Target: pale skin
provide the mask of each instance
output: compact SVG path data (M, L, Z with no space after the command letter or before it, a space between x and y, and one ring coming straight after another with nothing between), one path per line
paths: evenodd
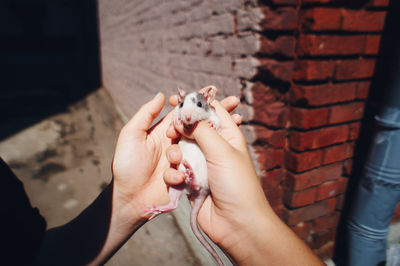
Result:
M219 134L205 122L200 122L190 136L185 133L179 124L169 127L167 134L172 140L183 134L187 137L195 139L205 155L207 162L210 189L212 196L208 197L199 212L198 222L203 231L231 257L234 261L240 265L324 265L322 261L285 225L273 211L268 202L261 187L249 155L244 137L237 126L239 118L230 116L229 114L217 100L212 103L221 121ZM165 173L164 179L167 184L174 185L183 182L184 178L176 169L170 168ZM182 158L178 145L172 145L167 152L167 157L171 164L178 164ZM177 104L176 97L172 97L169 102L173 105Z
M154 204L158 205L166 203L169 199L167 186L163 180L164 173L171 166L166 156L166 150L171 144L171 140L166 136L166 132L172 122L173 112L169 113L166 117L155 126L150 129L151 124L161 111L165 103L165 95L157 94L152 100L142 106L128 123L121 130L116 147L112 167L113 179L106 189L100 194L96 200L77 217L65 225L47 230L36 257L35 265L99 265L104 263L148 220L145 215L146 206ZM234 97L228 97L220 103L230 112L238 105L238 99Z

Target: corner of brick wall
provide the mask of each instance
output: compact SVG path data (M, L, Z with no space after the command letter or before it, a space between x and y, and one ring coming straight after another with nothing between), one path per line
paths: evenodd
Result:
M265 17L261 22L261 46L258 54L259 66L251 91L253 101L254 115L250 122L255 132L253 146L264 174L261 180L267 197L276 213L322 258L332 257L336 232L340 217L352 164L353 151L358 135L377 55L389 0L371 0L362 6L341 6L335 0L302 0L299 7L298 1L284 0L272 0L260 5Z

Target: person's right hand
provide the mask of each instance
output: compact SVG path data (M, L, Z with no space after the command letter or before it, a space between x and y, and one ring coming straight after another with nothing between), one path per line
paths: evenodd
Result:
M206 157L208 172L208 178L211 196L207 198L199 212L198 223L203 230L212 240L226 251L238 264L274 264L283 265L295 262L296 265L319 265L319 261L311 252L275 214L269 205L262 188L249 155L245 139L235 122L236 118L231 116L217 100L212 103L221 122L218 133L205 122L200 122L189 137L181 128L169 129L167 136L174 138L181 134L186 137L195 139ZM165 173L164 181L169 185L179 184L184 181L184 177L176 169L170 168ZM178 164L181 160L181 154L178 145L172 145L167 151L167 157L171 164ZM288 256L289 251L295 254L300 251L299 256L292 262L293 257ZM283 241L276 240L283 237ZM302 260L304 253L306 258ZM268 256L268 261L264 260Z
M213 101L213 105L220 119L221 123L218 133L205 122L200 122L191 136L185 136L195 139L205 155L207 162L210 189L212 196L207 198L199 213L198 222L201 227L213 241L227 249L232 249L239 241L246 244L246 238L249 234L247 228L255 228L252 224L259 218L265 215L270 209L256 174L248 152L246 142L241 132L229 114L218 101ZM175 169L169 169L165 174L165 180L169 185L179 183L183 181L182 175ZM181 156L178 145L172 145L167 152L170 163L175 164L180 163ZM167 135L171 137L177 136L170 130ZM184 134L182 129L176 128L180 134Z

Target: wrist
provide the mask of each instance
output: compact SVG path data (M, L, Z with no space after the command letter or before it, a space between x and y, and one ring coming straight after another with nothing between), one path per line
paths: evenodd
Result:
M118 187L113 180L105 190L109 190L112 195L112 222L117 225L118 230L129 231L133 232L147 220L142 216L142 212L140 209L140 205L135 201L134 197L129 197L123 192L118 190Z
M265 250L268 245L268 228L270 228L267 215L264 213L260 213L257 215L253 215L249 216L246 222L239 226L237 230L221 243L222 248L231 256L238 265L261 265L265 263Z
M246 226L242 235L246 236L245 241L238 241L238 245L233 247L228 253L234 258L239 265L263 265L267 264L276 265L324 265L320 259L313 254L311 250L303 241L299 239L289 227L285 225L281 219L270 209L256 217L254 222Z

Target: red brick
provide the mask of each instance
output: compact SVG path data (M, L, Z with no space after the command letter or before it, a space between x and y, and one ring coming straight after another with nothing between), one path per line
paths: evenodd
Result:
M308 206L292 210L286 210L285 217L286 222L290 225L295 225L301 222L309 221L318 217L327 215L331 214L335 210L336 204L336 198L330 198L332 199L325 200Z
M353 146L347 143L343 144L337 145L324 149L323 156L322 164L330 164L336 162L343 161L353 156Z
M312 228L312 223L310 222L302 222L290 228L296 233L297 237L298 236L302 239L304 240L305 239L310 235L310 232Z
M284 203L291 208L295 208L302 207L308 205L309 205L315 202L317 188L315 187L300 191L294 192L287 189L285 190L283 200L284 198Z
M347 124L342 126L338 126L309 131L303 132L296 131L292 131L289 136L289 143L290 147L297 151L302 151L310 149L315 149L332 145L345 142L348 138L349 131Z
M273 11L268 7L265 6L261 8L264 15L264 19L260 23L262 28L265 30L294 30L297 25L297 10L293 7L283 7L279 8L275 11Z
M268 86L267 86L260 82L255 82L257 83L254 83L251 89L252 97L253 98L252 101L257 103L261 102L265 104L266 103L276 102L277 101L277 97L273 90Z
M315 254L319 257L324 260L325 259L331 258L333 257L335 245L333 241L330 241L320 248L316 250L313 250Z
M373 32L382 31L384 26L386 11L374 11L358 10L354 10L342 9L342 22L341 29L345 31L354 31L369 32Z
M312 242L311 240L310 246L312 249L316 249L320 248L326 244L327 243L333 241L335 241L336 235L336 230L332 230L328 231L313 235L312 238Z
M316 167L321 165L322 151L320 150L315 150L317 151L312 151L299 153L293 152L290 151L286 153L286 164L287 168L295 172L302 172Z
M261 145L267 145L274 148L283 148L284 146L285 141L286 137L286 131L284 130L271 130L259 125L254 125L252 126L256 136L255 143Z
M335 80L344 80L357 79L368 78L373 77L374 73L375 66L376 60L374 59L353 59L349 60L337 60L336 65Z
M302 2L303 4L308 3L327 3L335 1L336 0L302 0Z
M341 194L343 195L338 195L337 197L337 201L336 210L342 210L345 202L345 194Z
M277 104L275 103L279 102L278 106L282 106L286 105L282 102L286 102L287 98L287 96L283 93L277 89L273 89L269 86L264 84L261 82L255 82L251 87L251 97L249 100L251 104L255 104L263 109L264 109L264 105L267 103L272 103Z
M381 37L380 35L366 35L365 38L366 38L365 43L365 54L370 55L376 55L379 53L379 49L380 45Z
M289 112L287 107L284 103L280 102L264 103L258 100L253 103L253 107L255 110L252 120L258 122L260 122L268 126L279 128L284 128L287 124Z
M283 149L275 149L269 148L267 149L263 147L257 146L255 146L255 152L256 152L258 156L258 160L265 170L267 170L283 165L283 160L284 154Z
M253 120L257 121L270 126L279 127L283 128L286 124L288 117L288 112L287 108L284 103L280 101L283 96L275 90L273 90L269 87L260 82L256 82L252 87L252 105L255 110Z
M338 180L334 181L329 181L319 186L317 190L316 201L325 200L323 199L331 198L339 194L341 194L345 193L347 186L348 179L346 178L339 178Z
M318 218L313 221L313 232L316 234L318 234L328 230L336 228L338 226L341 214L340 212L336 212L332 215L326 216Z
M285 209L283 205L281 203L280 205L272 206L271 207L276 214L281 219L283 219L284 215L284 209Z
M259 60L260 64L259 67L263 73L267 73L269 76L282 81L286 82L290 82L292 77L293 67L293 62L291 61L280 62L275 60L269 59L261 59Z
M328 35L302 34L299 38L297 43L296 52L299 56L303 56L307 55L311 56L332 55L346 55L363 54L366 40L365 36L360 35L352 36L342 36Z
M391 222L391 223L398 222L400 219L400 203L398 203L394 211L393 216Z
M327 166L320 167L310 171L300 174L296 174L288 172L286 176L285 184L290 190L297 191L321 184L322 183L331 180L337 180L342 175L343 167L341 163L332 164Z
M295 38L292 36L280 36L274 40L271 40L264 37L261 38L261 46L259 52L263 54L272 55L281 55L287 57L294 57L295 54L294 51Z
M344 170L343 175L348 177L351 176L353 165L353 159L349 159L345 161L344 162L343 168Z
M344 102L354 100L356 97L356 92L358 87L361 82L345 82L347 83L332 84L330 83L321 85L303 86L293 86L291 90L291 101L294 103L312 106L319 106L329 104Z
M333 8L312 8L314 9L309 9L301 11L300 18L301 24L305 30L321 31L332 30L339 30L341 25L341 10Z
M290 122L292 127L300 129L308 129L316 127L319 127L327 124L329 112L328 108L306 109L302 108L298 108L292 107L290 111Z
M264 192L267 198L270 205L273 206L278 206L282 204L282 202L283 190L281 186L279 186L272 189L269 189L265 190L264 188Z
M353 103L341 105L330 107L330 113L328 121L330 124L334 124L339 123L351 121L358 120L362 118L364 111L365 103L363 102L357 102Z
M359 82L358 87L357 85L357 89L356 96L357 94L357 99L367 99L367 98L369 94L369 90L371 83L372 82L366 81L362 82Z
M349 140L354 140L358 139L360 131L361 123L359 122L354 122L356 123L351 123L349 126Z
M296 5L298 0L272 0L272 4L273 3L277 5Z
M368 2L368 6L377 7L387 7L389 4L389 0L371 0Z
M335 62L330 60L297 60L295 64L293 75L293 80L305 80L309 81L314 80L324 80L332 77L335 65Z
M269 190L274 189L274 188L279 186L282 180L283 174L281 169L273 169L275 170L268 171L266 175L266 176L261 179L262 186L265 190Z

